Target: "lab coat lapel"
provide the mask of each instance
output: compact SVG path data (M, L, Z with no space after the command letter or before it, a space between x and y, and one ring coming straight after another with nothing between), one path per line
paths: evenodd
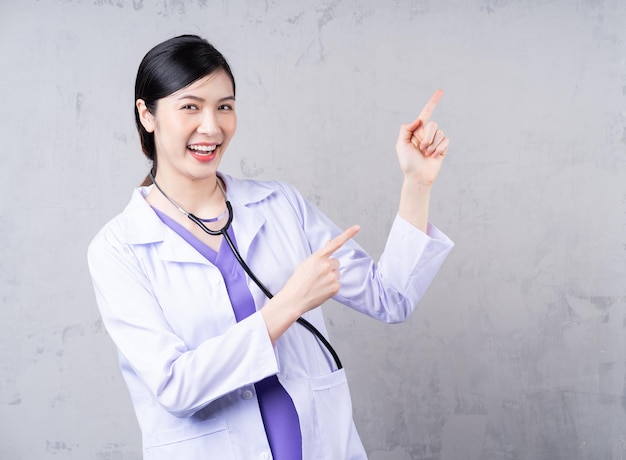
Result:
M168 227L166 227L164 233L165 233L163 241L157 248L157 253L161 260L174 262L187 263L197 263L207 265L212 265L205 257L175 232Z
M149 186L135 191L125 211L127 221L126 240L128 244L137 245L153 245L158 257L162 260L167 261L186 263L198 263L208 265L212 265L207 259L175 232L162 222L143 197L149 192Z
M232 202L233 212L233 227L238 249L245 261L246 260L249 249L256 236L265 223L265 218L261 215L245 206L240 203Z
M237 243L238 249L244 259L247 259L249 249L257 234L264 225L266 221L264 216L255 211L255 204L266 199L273 193L273 189L264 183L259 181L237 179L225 174L219 174L226 184L227 190L227 195L233 207L233 227Z

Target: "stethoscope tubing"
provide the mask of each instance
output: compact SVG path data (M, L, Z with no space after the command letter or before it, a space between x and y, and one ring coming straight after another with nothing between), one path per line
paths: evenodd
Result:
M228 212L228 218L226 223L218 230L211 230L196 216L191 213L186 213L187 217L199 226L205 232L210 235L215 236L222 235L225 239L234 256L246 273L260 289L264 293L268 299L272 299L273 295L257 277L241 256L229 235L228 231L233 219L233 213L230 201L226 200L226 205ZM311 332L324 346L332 356L338 370L344 368L337 353L332 346L320 331L312 324L300 316L296 321Z
M182 213L195 223L206 233L212 236L223 236L236 259L247 274L266 296L268 299L272 299L273 295L257 277L240 255L232 240L228 234L228 230L231 226L234 215L230 201L226 197L226 193L221 183L218 178L217 183L223 193L227 210L228 217L226 223L218 230L212 230L207 227L202 220L193 214L186 211L181 207L166 194L156 182L153 172L149 171L149 176L153 183L160 193ZM296 321L311 332L324 346L332 356L334 360L338 370L344 368L337 353L332 346L319 330L312 324L300 316Z

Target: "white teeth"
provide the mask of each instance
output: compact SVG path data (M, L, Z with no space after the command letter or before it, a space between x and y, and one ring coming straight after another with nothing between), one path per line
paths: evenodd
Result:
M216 145L206 146L194 145L190 145L189 144L188 149L196 151L205 152L211 152L215 150L216 149Z

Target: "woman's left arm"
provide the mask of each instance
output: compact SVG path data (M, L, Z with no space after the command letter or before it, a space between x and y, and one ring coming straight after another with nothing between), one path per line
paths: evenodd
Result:
M430 117L443 93L439 89L432 96L415 121L401 127L396 146L397 154L404 178L402 186L398 213L390 231L385 248L377 265L367 257L361 257L358 251L341 260L347 267L342 273L342 289L336 298L341 302L385 322L400 322L408 318L432 281L453 246L452 241L434 226L429 225L429 206L431 189L437 177L450 142L435 122L430 121Z
M438 90L432 96L415 121L401 126L396 145L396 149L400 166L404 176L400 197L398 214L404 219L425 233L428 229L428 217L431 188L437 177L449 145L449 141L438 127L436 122L430 121L430 117L442 95L442 90Z

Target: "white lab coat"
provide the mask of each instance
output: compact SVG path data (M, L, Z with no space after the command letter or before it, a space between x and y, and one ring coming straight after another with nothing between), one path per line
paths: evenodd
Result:
M99 308L105 326L118 349L121 369L132 399L143 437L144 459L149 460L240 460L272 458L252 384L274 373L291 396L301 421L304 460L366 459L366 455L352 420L351 401L344 371L334 371L332 360L311 333L295 323L272 345L263 319L259 311L237 324L220 271L167 226L163 224L145 200L150 187L136 188L126 209L99 232L89 247L88 260ZM257 276L274 293L278 292L301 261L340 233L340 229L295 190L284 183L241 180L223 175L234 214L233 227L239 250ZM452 247L452 241L431 225L428 236L397 216L378 265L352 240L334 255L341 261L341 288L335 299L374 318L391 323L407 319ZM304 316L326 335L322 311L318 307ZM258 310L267 300L251 280L247 281Z

